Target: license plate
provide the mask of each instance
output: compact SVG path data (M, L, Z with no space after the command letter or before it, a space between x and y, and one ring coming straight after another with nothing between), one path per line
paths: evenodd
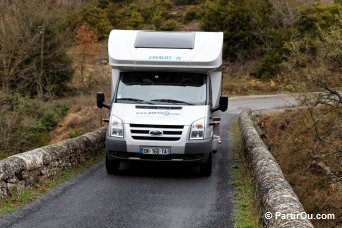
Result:
M140 153L143 154L161 155L167 155L171 154L171 148L165 148L149 147L140 147Z

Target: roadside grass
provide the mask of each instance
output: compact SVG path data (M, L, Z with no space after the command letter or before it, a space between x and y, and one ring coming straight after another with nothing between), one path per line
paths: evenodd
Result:
M239 62L231 63L233 62L224 61L223 66L223 78L222 93L229 96L255 95L272 94L281 92L282 93L290 90L283 81L280 77L276 77L271 80L262 80L252 76L252 74L259 63L258 60L250 60L243 63Z
M29 187L24 189L19 189L12 192L11 196L10 196L2 201L0 201L0 216L12 212L16 210L20 207L38 198L58 185L70 179L75 177L88 168L98 163L103 160L104 156L104 152L100 152L95 156L84 162L80 164L66 169L54 176L41 181L41 182L34 186Z
M273 94L287 92L283 89L282 85L275 81L263 81L247 76L236 77L228 75L225 75L223 78L222 93L225 95L232 96L255 95Z
M261 228L262 226L260 222L260 215L259 204L257 199L255 190L254 183L251 176L247 166L245 162L242 142L240 128L237 120L233 124L231 134L230 136L232 140L233 144L233 154L235 162L232 166L233 181L233 185L235 190L233 196L233 201L235 206L234 215L234 228Z

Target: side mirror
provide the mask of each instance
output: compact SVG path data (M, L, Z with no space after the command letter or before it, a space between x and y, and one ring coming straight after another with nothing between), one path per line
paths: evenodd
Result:
M97 92L96 99L97 103L97 107L99 108L103 108L104 107L109 109L111 108L110 105L105 103L105 97L103 92Z
M228 109L228 97L226 96L221 96L219 102L219 106L221 111L224 112Z
M227 110L228 108L228 97L224 96L220 96L219 103L219 105L218 106L211 109L211 112L214 112L220 110L223 112Z

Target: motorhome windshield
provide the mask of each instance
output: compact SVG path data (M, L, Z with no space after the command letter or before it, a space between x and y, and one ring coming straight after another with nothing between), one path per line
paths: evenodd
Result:
M121 72L116 98L116 102L121 103L135 103L158 104L192 105L205 105L207 98L207 88L206 84L207 78L206 74L166 72Z

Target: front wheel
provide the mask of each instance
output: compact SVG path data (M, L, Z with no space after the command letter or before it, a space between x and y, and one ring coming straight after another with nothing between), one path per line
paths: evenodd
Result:
M200 174L203 176L210 176L212 172L212 154L211 152L207 160L204 164L201 164L200 169Z
M113 160L109 160L106 154L106 170L108 174L114 174L118 173L120 166L120 161Z

